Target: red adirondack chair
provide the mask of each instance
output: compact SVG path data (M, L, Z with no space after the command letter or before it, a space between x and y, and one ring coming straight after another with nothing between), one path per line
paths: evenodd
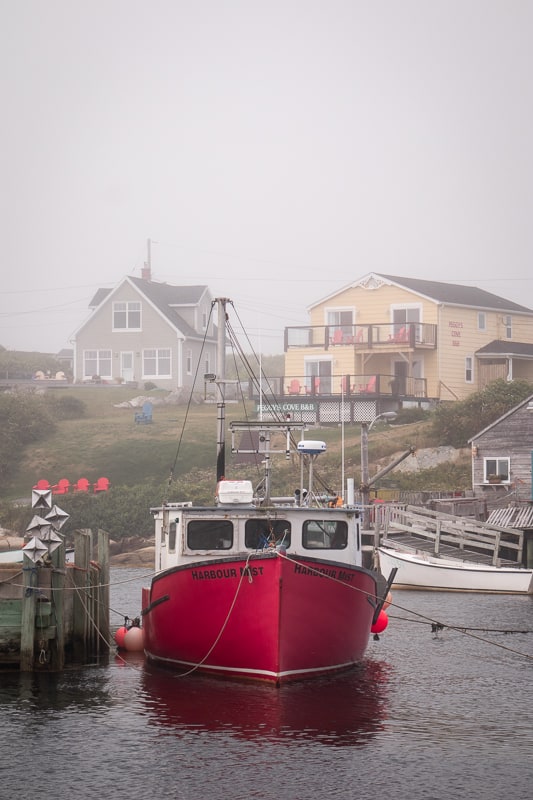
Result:
M88 479L84 478L80 478L73 486L73 490L76 492L88 492L90 485Z
M105 477L99 477L93 487L94 493L96 493L104 491L108 491L110 484L109 479Z
M70 487L70 481L65 478L61 478L56 485L53 486L52 489L53 494L68 494Z

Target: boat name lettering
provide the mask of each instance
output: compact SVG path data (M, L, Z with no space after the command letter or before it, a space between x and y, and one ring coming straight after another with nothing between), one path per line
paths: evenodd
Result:
M212 580L232 578L237 578L237 572L236 568L210 568L212 569L192 570L191 573L193 580ZM252 567L241 567L239 571L239 575L245 575L255 577L263 574L263 567Z
M298 564L295 564L294 569L295 573L305 575L310 575L318 577L323 577L325 576L333 578L337 578L337 570L333 569L319 568L308 568Z
M206 579L211 580L223 578L233 578L237 577L237 572L235 568L220 568L216 569L194 570L191 573L193 580L202 580Z
M337 579L346 582L352 582L354 577L352 573L347 571L332 569L328 569L323 567L319 568L309 568L295 563L294 568L295 573L305 575L312 575L318 577L327 577Z

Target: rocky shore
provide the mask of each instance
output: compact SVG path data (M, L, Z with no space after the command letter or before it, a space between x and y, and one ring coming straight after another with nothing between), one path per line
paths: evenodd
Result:
M146 568L153 569L155 556L155 547L143 539L130 537L119 542L110 541L110 566L115 567ZM0 553L21 549L24 545L24 538L11 531L0 529Z

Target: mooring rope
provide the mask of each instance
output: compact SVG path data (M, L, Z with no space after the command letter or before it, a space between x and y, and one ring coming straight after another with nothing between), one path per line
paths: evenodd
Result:
M420 618L419 622L423 622L432 626L436 626L441 629L447 628L482 642L510 652L523 657L529 660L533 660L533 654L526 653L507 646L489 639L484 638L472 632L480 629L461 626L450 625L413 610L404 607L392 601L389 606L414 615ZM312 567L306 566L306 568L318 575L341 584L347 588L362 593L369 597L375 596L358 587L352 586L334 577ZM294 563L294 559L279 551L278 556L284 558ZM533 631L507 631L510 633L533 633Z

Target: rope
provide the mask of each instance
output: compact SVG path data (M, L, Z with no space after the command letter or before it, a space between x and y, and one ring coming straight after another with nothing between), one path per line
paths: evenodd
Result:
M447 628L482 642L513 653L533 661L533 654L526 653L482 637L471 631L482 631L485 629L467 628L459 626L448 625L427 616L423 614L401 606L391 601L390 606L412 614L421 618L416 622L423 622L435 626L435 630ZM305 567L323 577L341 584L347 588L364 594L369 597L374 597L369 592L354 586L345 583L334 577L321 572L311 567ZM293 562L293 560L286 555L278 551L278 556ZM518 633L531 633L532 631L510 631Z

